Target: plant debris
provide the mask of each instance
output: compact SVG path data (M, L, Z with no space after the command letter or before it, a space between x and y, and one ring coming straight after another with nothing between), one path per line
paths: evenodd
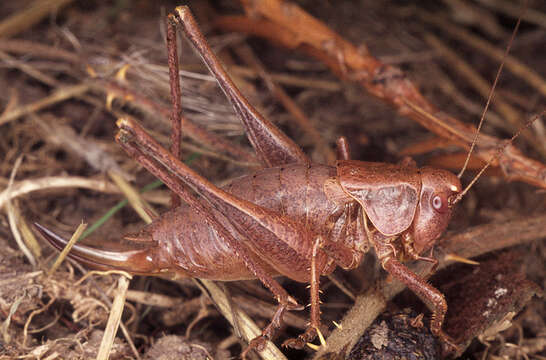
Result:
M70 236L81 222L90 223L81 240L93 246L123 247L119 235L137 232L153 214L167 211L171 195L156 179L127 157L113 140L118 117L135 117L165 146L169 141L169 90L164 15L180 3L176 2L21 1L0 3L0 46L0 142L0 359L130 359L227 359L239 356L248 338L268 322L276 308L271 294L255 281L210 284L183 279L177 282L137 276L129 282L117 272L94 272L66 258L49 276L58 253L34 238L31 225L34 221ZM420 166L428 164L460 171L466 154L466 143L482 112L486 94L520 12L505 1L379 2L299 0L296 8L285 1L284 13L260 7L283 2L217 1L196 0L190 5L214 48L249 101L293 138L316 161L332 161L337 137L346 135L354 159L397 163L410 154ZM543 189L546 135L545 118L540 116L510 148L508 160L486 174L464 198L434 253L442 270L430 280L448 297L446 331L458 341L460 358L546 358L546 306L541 296L546 285L546 193ZM286 325L263 358L432 358L438 358L436 339L428 335L428 311L421 302L387 277L371 253L359 268L351 272L338 271L321 281L323 327L328 349L280 350L274 345L305 330L308 310L286 314ZM180 38L183 114L182 160L219 185L257 167L257 161L228 102L188 43ZM529 0L504 70L482 132L482 148L471 158L469 170L476 171L501 141L546 108L546 42L545 2ZM400 72L399 80L417 89L419 96L404 100L381 77L367 78L357 65L364 58ZM426 122L419 110L435 108L439 118L458 121L453 135L427 124L430 132L413 121ZM324 22L324 27L292 29L281 24L292 16L306 16L300 10ZM309 301L307 288L282 278L281 283L301 304ZM425 277L431 266L421 263L410 266ZM297 42L299 52L277 45ZM470 259L479 263L453 264L453 259ZM250 35L254 32L265 38L277 37L276 43ZM327 33L334 41L316 42ZM257 21L263 27L240 29ZM522 181L510 183L502 173ZM335 51L350 46L350 53ZM470 182L471 172L461 179Z

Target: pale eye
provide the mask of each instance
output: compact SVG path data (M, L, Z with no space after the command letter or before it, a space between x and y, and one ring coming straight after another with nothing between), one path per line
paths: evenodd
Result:
M432 205L435 210L441 210L443 205L443 204L442 200L440 196L437 195L433 197L432 201Z

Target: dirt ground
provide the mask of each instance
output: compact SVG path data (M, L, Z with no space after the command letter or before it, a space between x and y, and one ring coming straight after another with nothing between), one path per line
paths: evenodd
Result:
M122 234L137 232L152 214L169 210L170 192L156 178L127 156L114 140L117 118L128 116L138 119L165 147L169 142L169 80L165 42L165 16L181 3L174 1L0 1L0 211L0 359L91 359L106 348L105 338L114 342L107 352L110 359L236 359L248 344L237 335L247 330L230 325L208 284L188 279L173 281L154 277L134 276L127 291L119 273L94 273L71 259L51 270L58 254L35 232L34 222L70 238L80 223L88 223L84 243L109 249L128 245L121 241ZM429 281L445 294L449 308L444 329L460 346L454 357L484 359L546 359L546 307L542 295L546 285L546 170L542 169L546 155L546 4L529 0L481 133L508 140L525 122L541 114L513 144L525 159L536 162L537 177L507 178L500 167L492 165L459 203L446 233L437 243L435 254L442 268ZM336 138L346 136L354 159L396 163L409 155L421 166L428 165L460 171L467 151L458 141L423 128L384 96L368 93L340 55L330 65L303 51L287 49L263 38L228 31L217 22L219 16L245 14L238 1L187 1L211 45L250 102L291 137L316 162L333 162ZM362 56L371 55L384 63L398 68L440 112L475 126L478 122L500 63L493 50L474 43L484 40L503 54L522 8L517 1L454 0L413 2L399 1L300 1L296 3L354 45ZM359 268L349 272L339 270L321 280L323 330L329 349L282 349L281 342L304 331L309 311L290 312L274 343L287 358L358 359L435 358L448 356L429 331L430 312L411 291L392 290L397 282L386 276L371 250ZM208 140L185 129L181 159L217 185L256 169L257 164L238 117L196 54L179 33L183 111L194 124L223 140ZM230 306L249 315L259 328L265 327L276 307L272 295L257 281L216 283ZM297 120L250 62L249 49L276 83L302 112L304 120ZM343 329L352 335L337 335L333 322L348 324L342 317L374 317L382 315L364 335L351 327ZM104 331L112 308L122 298L126 300L117 337ZM281 285L302 304L309 302L306 285L280 278ZM484 162L474 156L461 183L468 184ZM473 258L477 263L453 264L453 255ZM379 297L383 305L366 305L365 300ZM415 271L424 271L420 264L410 264ZM337 40L323 46L339 46ZM268 353L264 358L281 358Z

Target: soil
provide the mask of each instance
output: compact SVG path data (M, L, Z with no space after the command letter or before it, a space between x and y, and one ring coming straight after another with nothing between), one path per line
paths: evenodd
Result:
M117 118L124 115L136 118L166 147L169 141L169 82L165 44L165 15L180 4L174 1L117 1L72 1L31 23L28 13L20 23L20 30L8 37L0 34L0 112L0 206L0 309L0 359L87 359L96 357L116 292L118 274L91 274L87 280L78 281L90 271L73 260L63 262L53 274L48 273L57 254L32 228L34 221L69 237L80 223L95 224L114 208L120 208L83 241L97 247L124 246L120 234L137 232L145 222L130 205L120 203L126 198L111 180L113 171L139 190L155 182L156 178L128 157L114 141ZM279 47L263 39L219 31L212 25L215 16L244 13L237 1L194 1L189 4L212 46L251 103L289 135L314 161L325 162L341 134L347 137L353 159L397 163L410 153L418 164L445 167L457 174L467 151L435 135L350 81L343 81L330 72L327 66L303 53ZM444 18L449 27L462 29L504 51L519 14L515 10L501 11L501 2L471 1L301 1L297 3L352 43L388 64L399 67L433 105L467 123L477 125L486 100L425 38L432 33L489 83L493 81L500 62L416 15L425 11ZM446 296L449 307L446 332L462 336L460 358L510 358L541 359L546 357L546 306L541 296L546 284L546 243L543 235L507 249L487 253L478 258L480 266L463 264L446 268L431 280ZM119 331L110 350L110 359L142 358L147 359L225 359L239 356L247 345L198 285L189 279L176 282L155 277L135 276L131 282L122 319L129 337ZM530 184L509 181L494 167L465 195L450 224L447 235L462 234L480 226L543 217L546 213L546 191ZM183 109L188 118L247 153L253 154L238 117L188 43L180 37ZM509 138L522 123L546 109L546 95L505 66L482 132L502 139ZM257 167L253 156L241 157L184 135L182 157L200 174L220 185ZM510 53L546 84L546 3L529 0L526 13L535 19L524 18ZM327 147L325 151L295 120L235 49L246 43L319 132ZM271 295L256 280L224 284L228 294L263 329L276 305ZM396 297L370 331L395 323L406 327L396 335L404 337L411 319L424 312L424 327L417 327L419 339L427 332L429 311L407 290ZM350 272L336 270L335 276L352 294L362 294L386 275L371 252L359 268ZM326 336L354 302L327 277L321 283ZM513 142L525 156L544 163L545 117L532 123L529 133ZM308 310L289 314L275 344L304 331ZM159 213L169 210L170 192L163 186L142 193L143 200ZM10 17L32 8L34 1L0 2L0 30ZM285 279L278 281L302 303L307 303L308 291L304 285ZM512 107L521 124L508 125L498 100ZM313 349L282 350L289 359L313 358ZM441 353L434 337L422 341L428 359ZM346 349L351 359L373 357L361 349ZM474 167L461 178L467 185L477 171ZM513 227L514 237L529 230ZM367 340L363 346L375 351ZM376 358L398 358L375 354ZM475 239L475 247L485 246Z

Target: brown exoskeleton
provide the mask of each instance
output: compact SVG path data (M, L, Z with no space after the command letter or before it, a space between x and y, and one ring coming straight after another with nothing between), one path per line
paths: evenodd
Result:
M448 225L454 204L460 199L462 188L458 177L448 171L426 167L418 168L409 161L397 165L350 160L348 147L343 138L338 141L339 161L333 166L312 163L299 147L253 108L235 86L209 47L187 7L178 7L168 21L169 62L173 100L173 119L178 121L181 111L175 31L175 25L180 24L229 99L243 123L248 137L262 164L262 169L234 180L220 189L198 174L157 143L132 119L120 119L117 124L120 129L116 141L136 160L159 178L187 204L170 210L142 229L136 237L148 246L130 251L117 252L76 245L70 254L72 258L95 267L114 268L137 274L200 278L227 281L257 278L271 290L279 304L271 323L263 330L262 335L251 342L248 349L257 348L280 326L284 311L301 307L278 283L273 277L282 276L311 285L311 321L306 331L297 338L284 343L299 349L316 337L320 323L319 298L319 277L332 272L338 266L346 270L357 267L368 250L373 247L384 269L395 278L401 281L422 299L432 311L431 331L449 343L448 337L441 330L447 308L446 301L441 293L402 264L403 259L425 260L435 264L436 259L419 255L431 249ZM59 250L67 242L38 224L40 233ZM202 196L197 198L190 189Z

